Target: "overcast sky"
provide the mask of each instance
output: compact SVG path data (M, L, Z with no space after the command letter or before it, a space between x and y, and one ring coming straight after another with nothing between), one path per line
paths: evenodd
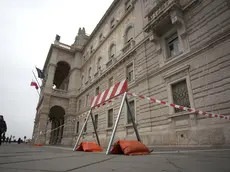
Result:
M3 114L8 126L7 136L13 135L17 138L27 136L27 138L32 138L32 133L38 98L35 88L30 86L30 83L33 78L32 70L36 71L34 67L35 65L42 69L51 43L53 43L56 34L61 35L61 42L69 44L73 43L79 27L85 27L87 34L91 33L113 0L30 0L0 0L0 73L1 77L0 92L0 114Z

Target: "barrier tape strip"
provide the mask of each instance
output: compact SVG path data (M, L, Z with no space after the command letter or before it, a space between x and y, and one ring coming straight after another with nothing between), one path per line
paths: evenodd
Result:
M111 103L116 100L122 97L124 95L122 94L109 100L101 104L94 107L93 109L97 109L101 107L106 105L107 104ZM78 120L82 118L86 118L86 117L88 113L88 112L89 111L85 112L77 117L75 118Z
M174 104L171 103L171 104L164 101L153 98L147 97L142 95L138 95L134 93L127 93L127 95L141 98L142 99L144 99L154 103L156 103L164 105L175 108L190 112L194 112L207 117L214 118L218 118L223 119L230 120L230 116L226 116L217 114L209 113L199 110L195 109L182 106Z

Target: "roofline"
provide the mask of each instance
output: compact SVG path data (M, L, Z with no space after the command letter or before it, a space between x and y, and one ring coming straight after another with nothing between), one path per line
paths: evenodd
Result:
M101 19L92 32L89 37L89 38L85 44L83 48L84 51L85 48L89 43L95 35L97 31L98 31L100 27L103 23L108 17L110 13L111 13L113 9L117 4L120 0L114 0L110 6L106 11L105 13Z

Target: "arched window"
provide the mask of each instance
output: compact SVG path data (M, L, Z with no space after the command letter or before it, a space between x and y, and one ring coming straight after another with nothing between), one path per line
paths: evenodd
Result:
M109 53L109 59L113 58L114 56L115 58L116 45L114 43L110 46Z
M102 59L100 56L97 61L97 70L100 70L101 69L101 65Z
M91 78L92 68L90 67L88 71L88 78L90 81Z
M134 28L131 26L127 28L125 35L125 43L129 43L134 37Z

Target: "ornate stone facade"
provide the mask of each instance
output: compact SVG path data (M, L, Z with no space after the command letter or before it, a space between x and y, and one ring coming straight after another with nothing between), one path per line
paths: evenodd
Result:
M73 145L85 119L76 120L78 116L89 110L90 98L103 91L112 84L127 78L130 92L155 98L173 103L180 103L187 106L209 112L226 115L230 115L230 9L228 0L115 0L111 5L90 36L85 35L85 29L80 28L74 42L71 46L61 43L59 35L51 46L43 69L46 76L43 83L33 134L34 142L39 143ZM230 128L229 121L201 116L196 114L183 111L178 111L173 108L130 97L135 115L135 120L142 140L146 145L157 146L197 146L230 145ZM121 101L117 100L98 109L93 110L93 114L97 115L99 137L102 145L107 146L112 130L111 125L114 125ZM122 112L122 116L118 127L115 139L133 139L135 135L132 127L129 123L126 106ZM83 139L96 141L91 120L89 120ZM53 131L58 125L59 129ZM59 122L55 122L58 118Z

